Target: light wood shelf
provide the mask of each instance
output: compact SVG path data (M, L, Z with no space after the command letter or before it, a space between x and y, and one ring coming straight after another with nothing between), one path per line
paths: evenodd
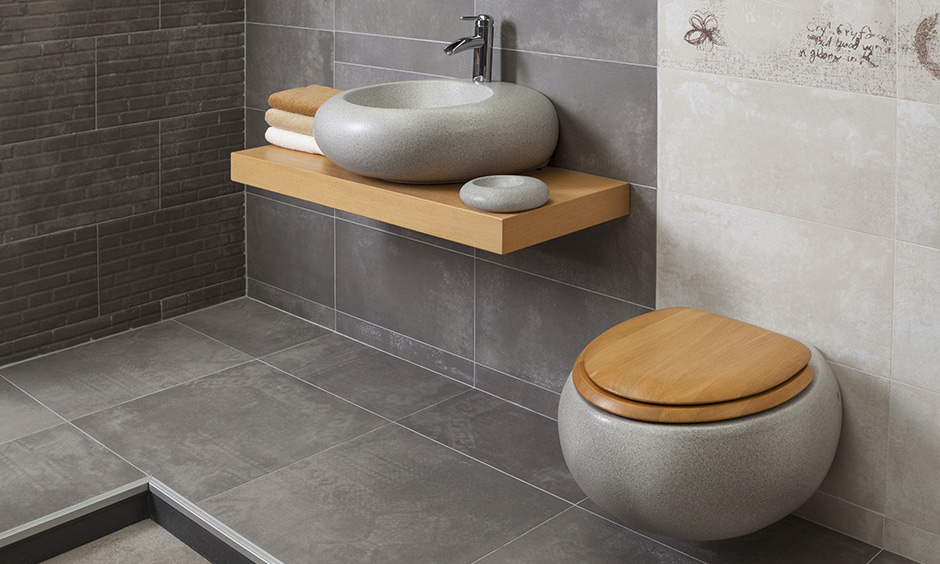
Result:
M542 207L519 213L486 213L469 208L459 198L460 184L428 185L398 184L361 176L342 169L324 157L268 145L231 153L231 177L234 181L370 218L498 254L505 254L629 214L629 184L621 181L550 167L526 173L545 182L550 187L550 201Z

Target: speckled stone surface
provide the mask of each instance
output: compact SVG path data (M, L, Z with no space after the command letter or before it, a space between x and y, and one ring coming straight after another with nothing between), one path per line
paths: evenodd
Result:
M808 499L819 486L832 463L841 430L842 409L838 384L829 365L816 349L810 346L815 378L805 390L781 406L750 416L720 422L676 425L639 422L613 415L584 400L569 378L560 398L558 421L562 450L573 477L591 499L633 528L655 534L693 540L711 540L735 537L758 530L786 516Z
M462 186L459 195L463 202L473 208L490 212L518 212L533 209L547 203L551 191L543 181L532 177L513 175L494 175L477 178L468 182Z
M314 135L325 156L341 167L361 175L408 183L445 183L466 181L481 176L524 172L546 164L556 145L558 136L558 119L553 105L543 94L531 89L508 82L475 83L468 80L429 80L381 84L349 90L332 97L320 108L314 121Z

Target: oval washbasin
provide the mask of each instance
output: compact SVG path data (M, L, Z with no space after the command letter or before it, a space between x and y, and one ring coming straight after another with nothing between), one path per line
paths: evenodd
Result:
M388 83L349 90L331 97L318 111L314 123L314 136L324 155L343 168L362 175L406 183L439 183L460 182L487 175L519 173L545 165L554 150L558 136L558 119L552 103L542 94L529 88L506 82L477 83L467 80L430 80Z

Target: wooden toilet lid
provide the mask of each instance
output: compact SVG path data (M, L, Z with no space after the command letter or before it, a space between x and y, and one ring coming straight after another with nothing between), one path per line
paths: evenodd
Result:
M800 342L777 333L719 315L691 308L676 307L656 311L633 318L610 329L593 340L578 357L573 370L573 383L584 398L601 409L627 418L655 422L684 423L718 421L757 413L784 403L802 391L813 380L814 372L809 363L811 351Z

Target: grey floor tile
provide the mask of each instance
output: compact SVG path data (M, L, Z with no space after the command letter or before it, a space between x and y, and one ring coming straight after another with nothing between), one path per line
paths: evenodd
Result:
M556 422L481 392L471 391L403 419L402 424L419 432L571 502L578 502L586 497L571 476L564 461L559 442Z
M882 550L869 564L916 564L915 561L887 551Z
M21 391L4 379L0 377L0 444L62 423L63 419Z
M196 330L212 337L247 354L257 357L275 352L326 334L327 330L249 298L241 298L177 318L178 321Z
M62 424L0 445L0 531L5 531L120 487L144 477L141 472L70 425Z
M166 321L2 369L3 376L65 418L72 419L202 376L245 362L250 357L173 321Z
M788 516L782 520L754 533L741 537L719 541L695 542L661 538L662 542L682 552L711 564L846 564L868 564L879 551L876 547L794 516Z
M669 547L577 508L572 508L519 538L479 561L479 564L607 564L619 563L642 564L698 564L698 561L681 554Z
M255 361L76 420L75 424L110 448L194 502L226 490L373 429L386 422L382 419L259 362Z
M356 342L337 334L329 334L312 341L266 357L263 360L287 372L385 417L396 419L410 414L468 390L467 386L420 367Z
M151 520L146 519L106 536L43 562L44 564L210 564L207 560Z
M201 503L202 507L281 560L292 564L317 563L447 564L473 562L565 509L568 504L400 427L388 426L285 468Z

